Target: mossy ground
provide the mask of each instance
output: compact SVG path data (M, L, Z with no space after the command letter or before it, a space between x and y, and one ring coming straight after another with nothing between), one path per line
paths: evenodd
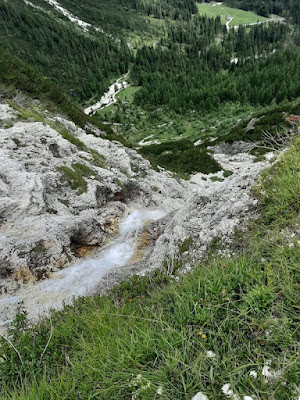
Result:
M87 183L84 177L89 177L94 174L93 170L92 170L87 166L83 164L75 163L77 164L72 164L72 168L64 166L58 167L58 169L61 173L61 181L68 183L71 189L75 191L77 195L81 195L83 193L87 191Z

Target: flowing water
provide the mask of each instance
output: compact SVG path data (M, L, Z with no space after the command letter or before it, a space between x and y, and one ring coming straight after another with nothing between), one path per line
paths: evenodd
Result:
M57 310L62 308L64 304L71 304L75 297L95 294L99 283L106 274L114 268L125 266L134 254L138 232L143 228L145 221L151 220L153 221L162 218L165 214L162 210L154 209L144 209L140 210L136 210L129 214L121 221L119 229L119 236L94 257L83 259L67 268L53 274L50 278L25 287L17 291L15 295L4 295L0 297L0 329L5 327L14 317L20 307L28 313L28 319L33 322L43 315L48 315L51 309Z

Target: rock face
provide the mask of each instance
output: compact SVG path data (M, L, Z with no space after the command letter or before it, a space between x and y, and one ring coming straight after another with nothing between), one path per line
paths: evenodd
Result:
M271 165L269 161L261 162L254 162L255 157L249 154L245 143L237 143L233 145L220 145L213 147L214 157L226 171L230 170L232 174L225 179L223 175L225 172L221 171L216 174L204 175L199 173L191 177L190 181L191 185L189 189L188 196L183 206L179 206L174 212L170 212L166 217L148 227L147 231L154 240L149 240L149 248L145 251L143 260L123 269L115 269L106 280L99 285L99 291L106 291L130 274L144 274L159 267L165 262L169 271L171 273L181 243L187 243L187 250L184 255L187 270L192 266L196 266L205 253L214 238L218 238L230 242L232 233L237 229L245 229L248 218L254 215L258 201L252 196L251 189L262 170ZM272 158L270 153L268 159Z
M0 130L0 287L7 287L7 278L13 276L18 269L29 269L34 276L42 276L44 272L63 266L72 260L74 246L89 245L102 245L114 235L117 229L118 221L128 204L157 205L167 211L178 207L184 202L189 184L184 182L180 183L170 177L168 173L157 173L150 168L150 164L133 150L126 148L119 143L89 135L83 130L78 128L72 123L58 117L47 123L35 122L14 122L14 112L7 104L1 104L0 109L0 117L5 123L10 122L7 127Z
M197 188L193 191L183 207L179 208L174 214L169 216L164 231L157 240L153 249L149 254L145 262L147 267L152 269L161 264L168 257L175 255L177 244L188 239L193 243L189 259L196 264L207 249L213 238L227 238L238 228L242 228L257 204L257 200L253 198L250 190L259 175L267 165L265 162L254 162L254 157L245 152L245 145L236 144L234 145L221 145L213 148L215 158L225 170L232 170L232 175L223 180L213 182L200 174L195 175L190 179L197 184Z

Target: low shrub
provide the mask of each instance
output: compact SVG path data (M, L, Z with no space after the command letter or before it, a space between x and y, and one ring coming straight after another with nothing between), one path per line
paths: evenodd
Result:
M146 146L140 149L140 153L151 162L154 167L160 166L178 174L184 176L186 176L193 173L200 172L205 174L218 172L222 169L218 162L213 159L213 157L208 154L205 149L194 146L193 143L187 140L180 140L182 141L168 142L162 144Z

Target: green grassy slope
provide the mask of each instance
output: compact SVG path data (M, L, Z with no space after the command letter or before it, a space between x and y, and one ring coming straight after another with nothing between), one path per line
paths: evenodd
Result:
M130 103L132 103L133 102L135 93L137 93L141 88L142 87L135 86L131 86L119 92L118 96L121 101L127 101Z
M23 316L18 316L11 340L20 355L2 339L0 355L1 399L28 400L45 399L110 399L152 399L190 399L199 391L206 393L209 399L224 399L220 388L229 382L234 393L262 400L296 399L296 387L299 375L298 345L299 327L297 323L300 253L300 247L296 234L300 221L300 141L299 136L277 164L264 174L256 190L260 200L260 217L252 226L246 248L232 259L220 258L213 254L205 261L200 262L195 271L184 276L177 282L161 270L150 277L136 278L122 284L108 297L98 297L79 300L76 305L53 315L52 319L30 330L22 330ZM269 359L271 369L278 372L276 379L265 379L261 371ZM253 370L257 372L257 380L248 374ZM215 358L210 358L207 351L215 352ZM186 250L187 244L180 247L182 252Z
M214 17L221 16L221 20L224 24L226 22L225 18L228 14L233 19L229 25L231 26L247 24L254 23L267 20L267 18L258 15L253 12L249 11L242 10L222 5L216 5L212 6L212 4L208 3L198 3L197 5L200 15L206 15L209 17Z

